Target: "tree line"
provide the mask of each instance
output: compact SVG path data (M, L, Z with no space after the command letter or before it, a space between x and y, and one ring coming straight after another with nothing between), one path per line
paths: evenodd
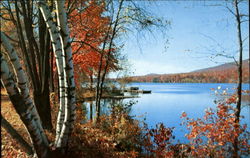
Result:
M126 78L132 82L145 82L166 83L237 83L238 81L238 76L237 78L238 72L237 67L236 65L232 65L232 66L226 69L222 69L218 68L217 70L205 70L198 72L183 73L177 74L170 74L156 75L136 76L128 78ZM246 59L243 63L242 76L242 82L245 83L249 83L250 80L249 75L249 64L247 60Z

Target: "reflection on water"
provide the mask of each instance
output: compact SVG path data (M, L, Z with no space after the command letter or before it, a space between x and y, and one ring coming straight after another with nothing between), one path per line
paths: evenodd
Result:
M130 115L137 116L137 119L142 119L146 117L146 122L150 127L154 127L156 123L162 122L169 127L175 127L174 134L181 142L185 142L187 140L184 136L186 132L186 128L180 125L181 121L180 117L182 112L185 111L190 118L196 118L204 116L204 110L209 107L216 107L214 100L219 98L215 94L215 92L220 91L227 90L228 93L233 93L236 86L236 84L223 84L219 83L214 84L198 83L134 83L128 86L133 86L138 87L145 90L152 90L152 94L140 94L140 98L132 99L117 100L111 99L103 99L101 102L102 107L101 110L101 114L111 114L114 108L120 105L124 105L133 104L130 102L136 102L132 107L132 105L127 109ZM82 104L86 109L87 118L92 120L95 116L95 102L86 102ZM250 106L246 106L246 102L244 102L245 106L243 106L241 114L245 116L243 122L248 124L248 129L250 129ZM243 84L243 89L249 89L249 84ZM215 89L215 91L211 91L211 89ZM132 95L128 93L124 95ZM143 115L144 117L138 117Z
M132 116L131 113L132 107L137 101L132 100L124 101L124 99L103 99L102 98L101 103L100 115L109 115L111 114L115 116L118 111L120 115L122 113L130 114L130 116ZM86 120L84 120L84 122L87 120L93 120L96 116L96 110L95 101L88 101L82 103L82 109L86 115Z

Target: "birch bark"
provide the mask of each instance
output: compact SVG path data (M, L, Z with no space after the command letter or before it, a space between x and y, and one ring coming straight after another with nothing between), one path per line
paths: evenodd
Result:
M76 110L75 101L75 90L74 73L72 55L71 40L70 42L69 29L67 23L67 17L64 6L65 2L64 0L57 0L56 3L57 12L58 18L57 18L61 34L62 34L63 38L63 43L65 52L66 60L66 68L68 87L68 103L66 106L65 110L66 115L62 129L61 136L59 137L63 137L66 140L59 140L58 145L61 146L66 146L68 137L70 134L73 128L73 124L75 119L75 108Z
M56 147L62 147L57 145L59 140L63 139L61 135L63 125L67 124L69 122L65 122L65 117L68 118L67 113L65 116L65 112L67 112L67 108L64 107L68 105L68 88L66 71L65 54L63 44L63 40L60 34L59 30L54 23L53 20L51 13L47 5L44 1L39 1L38 3L39 9L40 9L47 27L49 31L53 49L56 59L56 65L58 70L59 82L60 104L59 111L57 119L56 134L56 138L55 143Z
M5 35L1 31L1 43L7 52L9 58L14 69L14 73L15 73L17 78L18 86L21 91L21 96L23 97L25 105L27 106L27 111L22 115L27 115L29 112L34 117L37 125L37 127L41 134L43 140L48 146L48 142L47 138L44 133L38 113L33 101L32 100L29 93L29 89L27 83L27 79L26 75L23 70L18 56L13 47L10 43Z
M37 156L43 158L47 157L48 153L48 143L44 142L42 134L37 123L36 118L38 118L38 116L34 116L30 111L31 111L36 107L32 104L26 105L25 100L21 94L20 94L18 89L15 83L13 78L13 74L10 71L6 61L3 57L1 53L0 55L1 59L1 80L4 86L15 109L19 115L25 126L26 127L34 146Z

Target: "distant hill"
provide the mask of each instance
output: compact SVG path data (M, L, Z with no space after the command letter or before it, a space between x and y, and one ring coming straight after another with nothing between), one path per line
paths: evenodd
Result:
M233 83L237 82L237 68L236 64L232 62L233 63L228 63L213 67L202 69L201 69L187 73L169 74L149 74L142 76L134 76L130 78L133 82L161 82L170 83L174 82L183 83L187 82L187 83L191 82L200 83ZM249 82L249 61L244 59L243 64L243 82Z
M144 76L149 76L160 75L155 73L151 73Z
M231 63L226 63L221 65L207 68L203 69L201 69L193 71L191 72L200 72L215 71L221 71L230 69L234 69L236 67L236 63L234 62L229 62ZM248 60L243 60L243 63L244 67L247 66L248 62Z

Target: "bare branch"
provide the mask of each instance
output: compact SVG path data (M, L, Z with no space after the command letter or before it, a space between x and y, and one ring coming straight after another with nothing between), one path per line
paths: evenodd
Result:
M12 41L16 43L19 43L19 41L15 40L5 33L6 37Z
M227 5L226 7L230 13L236 17L236 13L235 15L234 11L231 10L233 9L230 9Z
M77 50L73 53L73 55L77 53L78 53L78 52L84 44L87 45L99 53L102 53L102 51L93 46L87 42L84 41L86 40L82 41L71 41L74 42L81 43L81 44Z
M245 20L241 20L240 23L249 22L249 19Z

